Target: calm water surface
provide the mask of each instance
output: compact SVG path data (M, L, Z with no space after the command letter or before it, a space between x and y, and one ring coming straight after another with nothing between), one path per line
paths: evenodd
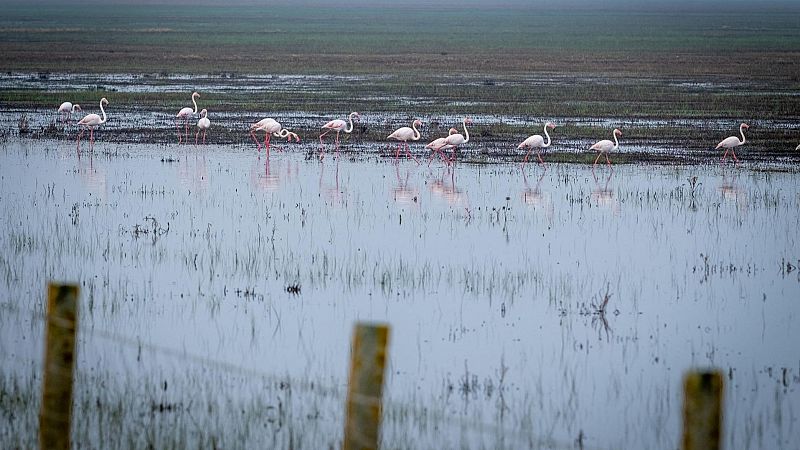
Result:
M749 166L615 166L614 170L577 165L500 165L444 167L378 158L305 159L306 148L294 146L265 158L243 148L98 144L94 153L76 157L72 142L9 140L0 151L0 294L0 354L4 392L29 396L30 402L0 401L4 422L0 439L21 446L35 445L43 336L44 287L49 280L77 281L82 287L75 435L79 446L209 445L212 441L224 447L325 447L341 440L350 334L355 321L385 321L392 326L383 437L387 447L572 448L580 435L585 448L677 448L680 442L681 376L692 367L718 367L726 374L725 435L729 448L792 448L800 431L800 359L798 355L800 299L800 179L796 171L761 171ZM597 308L609 296L605 315Z

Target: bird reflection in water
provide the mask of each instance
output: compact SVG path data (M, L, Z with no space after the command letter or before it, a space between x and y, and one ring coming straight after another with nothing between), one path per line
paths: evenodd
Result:
M430 192L435 196L444 199L449 205L457 207L462 207L465 209L467 221L471 218L471 212L468 197L466 193L457 187L455 179L455 167L451 166L442 172L441 177L429 179Z
M718 188L724 202L730 204L735 204L738 210L743 211L748 210L749 206L747 195L738 185L737 181L738 175L734 172L734 176L730 176L723 170L722 180Z
M334 167L334 176L333 183L325 183L325 168L327 163L322 158L320 165L320 173L319 186L320 192L326 200L326 203L335 206L341 207L345 206L345 194L340 186L339 179L339 158L337 158L334 163L330 164Z
M592 191L591 196L592 200L599 206L610 209L616 216L620 211L620 204L614 197L613 189L609 186L614 173L613 170L609 172L602 185L601 184L602 178L598 178L593 169L592 173L595 183L595 189Z
M199 155L195 153L185 152L178 163L178 173L180 184L191 191L205 191L208 186L208 174L206 164L206 159L205 155Z
M405 177L401 177L400 169L400 165L395 165L396 179L396 183L392 188L391 193L394 200L399 203L404 204L418 204L419 193L418 189L411 185L409 183L410 170L406 170Z
M77 169L79 176L86 186L90 194L103 198L107 198L107 175L105 169L101 166L94 165L93 159L93 153L89 153L88 157L78 158L78 165Z
M276 168L273 167L270 158L264 158L264 163L262 169L262 162L260 158L253 160L250 172L250 180L254 189L260 190L266 192L274 192L278 190L280 186L281 180L278 174L280 171L280 165ZM291 168L290 167L289 172L290 174Z
M541 192L541 185L547 171L546 165L545 168L537 179L534 187L530 186L526 172L522 169L524 188L520 195L521 200L523 204L533 207L535 209L541 209L544 211L549 222L552 222L554 214L554 205L549 192Z

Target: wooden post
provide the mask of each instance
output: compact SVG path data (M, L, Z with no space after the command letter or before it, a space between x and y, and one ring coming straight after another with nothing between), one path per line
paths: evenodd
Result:
M379 429L382 412L382 397L383 385L389 329L388 325L376 324L356 324L353 336L351 362L349 378L343 448L347 450L377 449L379 441Z
M62 285L50 283L48 287L47 322L46 327L42 401L40 412L39 444L41 449L70 450L70 440L73 379L75 355L75 338L77 327L77 308L79 289L77 285Z
M683 431L682 449L687 450L721 450L722 420L722 401L724 384L722 372L716 371L698 372L689 372L684 378Z

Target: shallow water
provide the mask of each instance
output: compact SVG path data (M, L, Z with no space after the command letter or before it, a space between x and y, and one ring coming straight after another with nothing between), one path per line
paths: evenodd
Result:
M628 166L615 168L549 164L547 168L506 164L447 167L372 157L305 158L310 145L287 146L268 160L252 151L229 147L124 145L101 142L78 160L71 142L9 140L0 153L0 205L2 209L0 350L4 391L33 392L25 405L0 402L0 412L12 426L0 432L0 440L34 446L41 351L43 290L50 279L81 283L76 440L84 448L100 442L157 446L207 444L212 434L223 447L305 446L318 449L341 439L350 333L355 321L384 321L392 325L383 438L388 447L571 448L580 434L586 448L676 448L680 437L681 377L690 368L716 366L726 373L725 437L729 448L789 448L798 432L800 365L796 350L800 289L800 243L795 232L800 219L800 184L797 172L758 172L746 166ZM93 407L95 397L120 405L117 415ZM609 295L606 314L596 308ZM301 293L292 295L285 288L298 285ZM174 405L167 413L153 405Z

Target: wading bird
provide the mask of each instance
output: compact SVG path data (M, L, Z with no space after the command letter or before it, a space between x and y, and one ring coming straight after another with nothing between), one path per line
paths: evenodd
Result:
M431 149L432 151L431 155L429 159L429 167L431 163L434 156L438 153L446 164L449 164L450 162L446 155L441 151L442 147L446 145L446 137L436 139L425 146L426 149ZM454 128L449 128L448 136L453 134L457 134L458 130Z
M188 140L188 136L189 118L197 114L197 104L195 100L196 97L200 97L200 94L196 92L193 92L192 97L192 102L194 106L194 109L187 107L181 109L176 115L176 128L178 132L179 144L181 143L180 121L184 119L185 125L185 132L187 142Z
M340 132L351 133L353 129L353 118L357 121L360 117L359 112L351 112L349 115L349 128L346 128L348 124L345 120L337 119L328 122L321 127L325 131L319 136L320 142L320 147L323 154L324 151L323 137L332 131L336 131L336 137L335 139L336 149L337 154L338 152L340 144L339 139Z
M721 141L715 148L716 149L725 148L725 152L723 156L722 163L726 160L727 155L729 151L731 152L735 161L738 162L738 158L735 154L734 148L742 145L746 142L744 133L744 129L749 128L749 125L745 123L742 123L739 128L742 139L740 140L735 136L731 136Z
M554 129L555 125L550 122L547 122L544 127L544 133L547 138L547 142L545 144L543 136L536 134L531 136L526 139L520 144L518 145L518 149L529 148L523 161L522 166L524 167L532 150L535 148L540 164L544 163L540 154L540 149L549 147L552 142L548 133L548 129Z
M280 123L271 118L265 118L260 121L255 123L250 126L250 134L256 143L258 151L260 152L261 144L255 134L258 131L264 131L265 135L264 142L265 152L269 155L271 136L286 138L289 143L294 139L298 142L300 142L298 135L283 128Z
M89 114L82 118L77 124L84 127L79 134L77 138L77 150L80 155L80 140L86 129L90 130L90 149L93 149L93 145L94 141L93 136L93 132L96 127L107 122L107 117L105 112L103 106L108 104L107 98L102 98L100 101L100 109L102 113L102 118L97 114Z
M795 150L800 151L800 145L798 145Z
M459 146L469 142L469 134L466 125L468 124L472 124L472 120L469 118L465 118L461 121L463 126L465 135L459 133L455 133L448 136L445 140L445 145L440 148L443 150L446 148L452 148L453 155L451 160L453 163L456 159L456 151Z
M622 132L618 129L614 129L613 133L614 141L606 140L602 140L596 143L590 147L590 150L595 150L599 152L594 163L595 167L600 157L605 154L607 163L610 167L611 163L608 156L609 151L615 150L619 147L618 136L622 136Z
M196 134L196 143L197 145L199 135L202 131L203 134L203 144L205 144L207 130L209 129L211 124L209 119L207 117L207 113L208 115L207 109L203 109L200 113L201 118L197 122L198 131Z
M399 141L395 156L395 161L397 161L401 150L401 147L404 146L406 155L414 159L419 165L419 161L410 153L409 149L408 140L416 141L420 139L421 135L416 127L422 125L422 121L415 119L412 124L412 127L401 127L389 135L386 139L393 139Z
M58 109L59 116L61 121L69 123L71 120L71 115L77 112L81 112L82 110L79 104L74 104L74 105L70 102L63 102Z

